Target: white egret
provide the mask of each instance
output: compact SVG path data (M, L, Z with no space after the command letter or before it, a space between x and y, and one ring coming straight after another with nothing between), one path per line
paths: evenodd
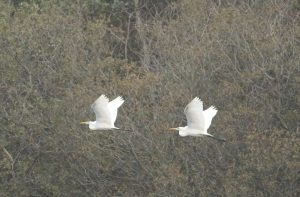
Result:
M187 120L187 126L183 127L173 128L168 129L171 131L179 131L179 135L183 137L188 136L200 136L204 135L222 141L227 141L224 139L216 137L213 135L208 133L207 131L211 124L212 119L217 113L217 109L213 106L210 107L204 111L203 110L203 102L197 97L196 97L185 107L184 112L186 116Z
M119 96L113 100L109 102L109 100L106 96L102 94L91 106L96 116L96 121L92 121L82 122L79 124L87 124L89 125L89 129L94 130L105 130L120 129L116 127L115 128L114 124L116 120L118 108L124 103L124 99L123 98Z

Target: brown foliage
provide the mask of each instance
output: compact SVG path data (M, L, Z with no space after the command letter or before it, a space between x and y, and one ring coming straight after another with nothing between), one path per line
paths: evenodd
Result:
M112 15L121 21L115 22L100 14L89 19L84 2L71 3L54 1L23 3L16 7L4 2L0 2L0 88L1 92L0 137L0 196L295 196L299 195L299 107L300 103L299 88L299 6L296 0L282 1L195 1L185 0L148 4L143 1L129 1L132 8L123 10L121 16L131 17L133 21ZM205 108L213 104L220 109L209 130L212 134L227 137L227 143L221 143L205 138L180 137L176 134L166 132L167 128L186 124L183 108L196 95L204 101ZM91 131L79 125L79 121L95 118L88 106L101 94L106 94L111 98L121 94L127 100L120 109L116 125L121 128L130 129L134 132L110 131Z

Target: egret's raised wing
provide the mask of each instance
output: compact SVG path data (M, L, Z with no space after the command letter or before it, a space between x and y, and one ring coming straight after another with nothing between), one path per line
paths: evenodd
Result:
M108 106L109 102L109 100L105 95L101 95L91 106L96 116L96 122L99 123L103 123L111 125L113 124L112 119L111 113Z
M117 109L124 103L124 99L122 97L118 96L118 97L108 103L108 107L110 111L111 115L111 120L114 125L115 120L116 122L117 113Z
M203 112L203 102L197 97L196 97L186 106L184 112L186 116L187 120L187 124L189 128L198 129L202 131L205 131L205 122Z
M212 120L215 115L216 115L218 110L214 107L216 106L212 106L210 107L204 111L203 111L205 122L205 130L206 130L210 127L211 123Z

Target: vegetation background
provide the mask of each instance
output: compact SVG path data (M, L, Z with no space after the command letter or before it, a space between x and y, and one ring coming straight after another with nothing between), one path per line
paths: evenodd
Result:
M1 0L0 5L0 146L0 196L71 196L75 197L94 196L300 196L300 117L299 113L300 99L300 42L300 4L298 0L103 0ZM180 137L175 133L166 132L167 128L186 124L183 112L185 105L197 95L204 101L205 108L215 105L219 110L209 131L215 135L227 138L227 143L220 143L207 138ZM85 126L78 125L81 121L95 118L89 106L101 94L106 94L110 99L122 94L126 101L120 109L116 126L132 130L134 132L107 132L91 131Z

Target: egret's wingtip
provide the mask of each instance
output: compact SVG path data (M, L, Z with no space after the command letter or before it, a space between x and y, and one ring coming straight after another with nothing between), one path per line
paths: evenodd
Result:
M210 106L213 108L211 109L218 110L217 107L213 106Z
M102 97L106 99L107 99L109 98L105 95L103 94L102 93L100 97Z
M123 96L119 96L119 97L122 101L126 101L125 100Z
M201 102L203 101L198 97L195 97L193 100Z

